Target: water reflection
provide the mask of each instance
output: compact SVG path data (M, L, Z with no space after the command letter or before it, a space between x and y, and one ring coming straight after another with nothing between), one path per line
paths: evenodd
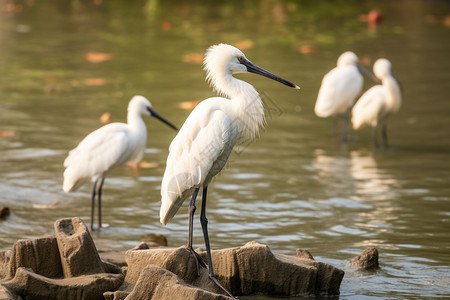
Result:
M314 152L315 157L311 165L317 170L317 180L323 183L323 187L326 199L318 202L339 209L355 210L355 214L349 216L348 223L334 225L324 233L332 235L343 234L368 237L363 241L359 240L355 243L358 247L381 244L385 241L375 239L375 234L386 232L398 218L397 212L400 208L395 200L398 196L399 182L388 171L378 167L373 153L353 150L339 155L327 155L325 151L317 148Z

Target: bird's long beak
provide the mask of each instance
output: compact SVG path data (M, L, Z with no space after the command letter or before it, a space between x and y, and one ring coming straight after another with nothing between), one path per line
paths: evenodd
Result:
M176 127L168 121L153 110L153 109L149 107L147 108L151 115L152 116L158 119L170 127L177 131L178 131L177 127Z
M300 89L300 87L295 84L288 81L268 71L267 71L260 67L254 64L250 61L244 58L240 63L246 66L249 73L250 72L256 74L261 75L279 82L296 89Z
M375 74L368 69L363 66L362 65L358 63L357 66L358 70L364 75L371 79L373 81L379 84L381 83L381 80L375 76Z

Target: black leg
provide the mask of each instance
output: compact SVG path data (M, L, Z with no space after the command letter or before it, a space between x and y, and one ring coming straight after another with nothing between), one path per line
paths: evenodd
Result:
M338 118L335 114L333 117L332 115L333 120L332 122L333 130L333 134L334 136L338 136Z
M105 178L103 177L102 176L98 190L98 224L99 230L102 226L102 220L101 205L102 189L104 182Z
M200 273L200 266L206 268L206 265L200 255L194 251L193 246L193 223L194 215L196 210L195 201L197 197L200 188L196 188L191 199L189 206L189 232L187 248L194 256L196 259L197 270L198 276Z
M94 181L92 190L91 195L91 215L90 226L92 232L93 230L94 216L95 204L96 188L98 180L98 179Z
M376 127L375 125L372 129L372 135L375 148L378 148L379 146L377 138L377 132L378 124Z
M209 277L214 281L216 285L222 289L226 294L234 299L236 298L227 290L223 287L223 286L216 278L213 271L213 267L211 255L210 245L207 227L208 221L206 217L206 209L207 191L207 187L203 188L202 202L200 218L205 243L208 259Z
M388 143L387 130L387 126L385 122L382 126L382 132L381 132L383 140L384 147L387 149L388 147Z
M347 140L347 130L349 118L348 111L346 111L343 115L342 133L342 137L341 138L342 142L346 142Z

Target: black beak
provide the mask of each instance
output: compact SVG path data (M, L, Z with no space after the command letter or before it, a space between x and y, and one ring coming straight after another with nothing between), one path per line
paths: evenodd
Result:
M247 67L247 71L256 74L261 75L279 82L288 86L297 89L301 89L297 85L286 80L272 73L267 71L260 67L254 64L248 60L244 58L244 59L239 62Z
M150 112L152 117L154 117L158 119L170 127L177 131L178 131L177 127L176 127L172 124L157 113L152 109L153 108L147 107L148 111Z
M358 70L364 75L371 79L373 81L379 84L381 84L381 80L375 76L375 74L360 64L358 62L357 66Z

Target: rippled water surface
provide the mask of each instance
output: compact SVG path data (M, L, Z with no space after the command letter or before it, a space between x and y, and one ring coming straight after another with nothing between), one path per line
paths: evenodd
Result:
M448 86L450 79L450 3L445 1L301 1L268 1L192 3L172 1L154 5L145 2L107 1L99 5L81 1L16 3L0 0L0 206L9 206L12 215L0 221L0 250L9 250L17 239L38 237L53 233L53 222L59 218L78 216L89 222L90 210L90 185L85 185L76 193L66 194L61 189L64 157L86 134L102 125L98 119L105 112L111 113L112 121L125 121L127 103L135 93L148 97L157 111L178 126L182 125L191 109L180 109L180 102L201 100L214 95L206 83L199 59L209 45L220 42L239 45L253 62L301 86L300 92L252 74L238 75L261 91L266 105L267 126L255 144L233 154L226 168L210 185L207 208L213 249L238 246L254 240L266 244L275 252L295 255L296 248L308 249L315 258L345 270L340 299L442 298L450 295L450 154L450 94ZM350 132L354 139L343 146L333 135L331 119L318 119L312 112L322 76L334 66L340 53L353 49L369 67L377 57L388 57L403 88L403 107L391 120L388 130L392 148L377 151L371 146L370 129ZM159 192L168 146L176 133L154 119L148 119L148 146L144 159L157 166L142 169L137 176L125 167L112 171L104 186L103 219L110 227L92 235L98 248L124 250L131 248L147 233L161 233L167 236L170 246L182 246L187 240L187 206L183 207L166 228L159 223ZM374 273L362 273L348 268L348 262L368 245L378 247L381 269ZM371 30L359 19L372 8L379 8L385 17L378 30ZM194 244L203 247L200 225L196 223Z

